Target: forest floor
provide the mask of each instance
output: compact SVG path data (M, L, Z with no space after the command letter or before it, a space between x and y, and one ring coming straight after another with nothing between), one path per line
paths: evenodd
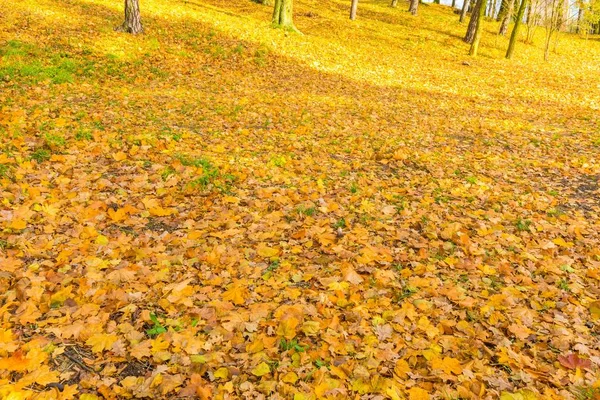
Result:
M0 398L73 399L157 398L248 399L599 399L600 395L600 40L563 35L549 61L544 63L540 27L533 45L519 42L513 61L503 59L508 39L494 35L498 23L487 21L479 58L467 57L468 45L460 40L466 28L449 7L423 4L416 18L382 0L360 1L357 21L349 22L347 0L299 0L295 6L295 22L303 36L269 27L271 9L246 0L143 0L141 5L146 34L136 37L112 31L122 18L121 0L0 0Z

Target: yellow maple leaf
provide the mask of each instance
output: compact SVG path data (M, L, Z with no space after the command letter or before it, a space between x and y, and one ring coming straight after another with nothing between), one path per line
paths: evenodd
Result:
M416 387L414 387L409 390L408 395L409 393L409 400L428 400L431 398L430 397L427 391L423 389Z
M269 373L270 373L270 368L268 364L264 362L262 362L250 372L256 376L261 377Z
M25 220L16 218L18 219L13 219L10 225L9 224L9 228L19 230L25 229L27 227L27 223Z
M119 222L125 219L127 215L126 211L124 208L120 208L116 210L114 210L111 208L108 209L108 214L111 219L115 222Z
M133 348L131 350L129 354L137 359L142 359L143 357L147 357L151 356L151 352L150 350L151 344L151 340L146 340L131 347Z
M293 317L284 319L280 323L277 332L278 336L282 336L286 339L289 340L293 339L296 335L296 329L299 323L299 320Z
M121 151L114 154L113 157L116 161L122 161L128 158L127 154Z
M229 371L226 367L222 367L213 373L215 378L227 379L229 375Z
M260 243L257 248L257 254L262 257L269 258L277 256L279 253L279 249L270 247L263 243Z
M436 358L431 361L433 369L438 369L443 371L447 374L453 373L457 375L462 374L462 367L458 359L453 358L449 357L444 357L443 359L439 358Z
M316 336L320 330L320 326L319 322L315 321L308 321L304 322L301 329L304 334L308 336Z
M228 289L228 290L223 293L223 299L231 302L236 305L241 305L245 303L245 298L247 295L247 289L239 285L233 284Z
M283 381L283 382L293 384L298 380L298 376L295 372L291 371L287 373L280 379Z
M394 369L394 373L399 377L403 379L406 378L407 374L411 370L407 362L406 361L401 359L397 361Z
M91 346L93 352L98 353L111 348L113 344L117 341L118 337L114 334L99 334L101 333L92 335L86 342L86 345Z
M519 390L519 391L512 393L506 391L502 392L500 396L500 400L537 400L538 398L534 393L528 390Z

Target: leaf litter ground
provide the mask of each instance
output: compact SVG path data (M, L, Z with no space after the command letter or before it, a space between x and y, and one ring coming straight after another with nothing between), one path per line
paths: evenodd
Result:
M303 37L268 27L270 9L248 1L142 2L146 35L133 37L111 31L121 21L121 4L106 0L28 1L1 4L0 22L0 185L2 205L0 211L0 396L14 399L172 397L223 398L506 399L597 398L600 375L600 256L598 230L600 163L598 41L566 36L549 64L541 62L542 46L520 44L515 61L502 60L507 39L494 36L495 24L487 24L481 58L469 60L460 37L464 29L446 7L425 4L417 19L380 1L360 3L359 20L349 23L344 1L298 2L295 21Z

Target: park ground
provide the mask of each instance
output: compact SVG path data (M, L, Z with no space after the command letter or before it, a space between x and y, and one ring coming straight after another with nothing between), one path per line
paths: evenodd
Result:
M122 20L121 0L0 0L0 398L148 398L395 399L597 399L600 395L600 185L600 39L563 34L548 62L543 62L542 27L531 44L519 42L513 60L503 59L508 39L495 35L498 23L487 20L479 57L471 58L461 38L466 28L447 6L422 4L417 18L380 0L360 1L357 21L349 22L347 0L297 1L294 22L303 35L270 27L270 8L245 0L143 0L141 4L145 35L133 36L112 31Z

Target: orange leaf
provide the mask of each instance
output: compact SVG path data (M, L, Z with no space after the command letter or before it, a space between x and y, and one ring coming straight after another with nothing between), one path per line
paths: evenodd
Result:
M570 369L574 369L581 368L586 369L591 367L591 362L589 359L585 359L579 358L578 354L572 353L565 356L561 355L558 356L558 360L563 367Z

